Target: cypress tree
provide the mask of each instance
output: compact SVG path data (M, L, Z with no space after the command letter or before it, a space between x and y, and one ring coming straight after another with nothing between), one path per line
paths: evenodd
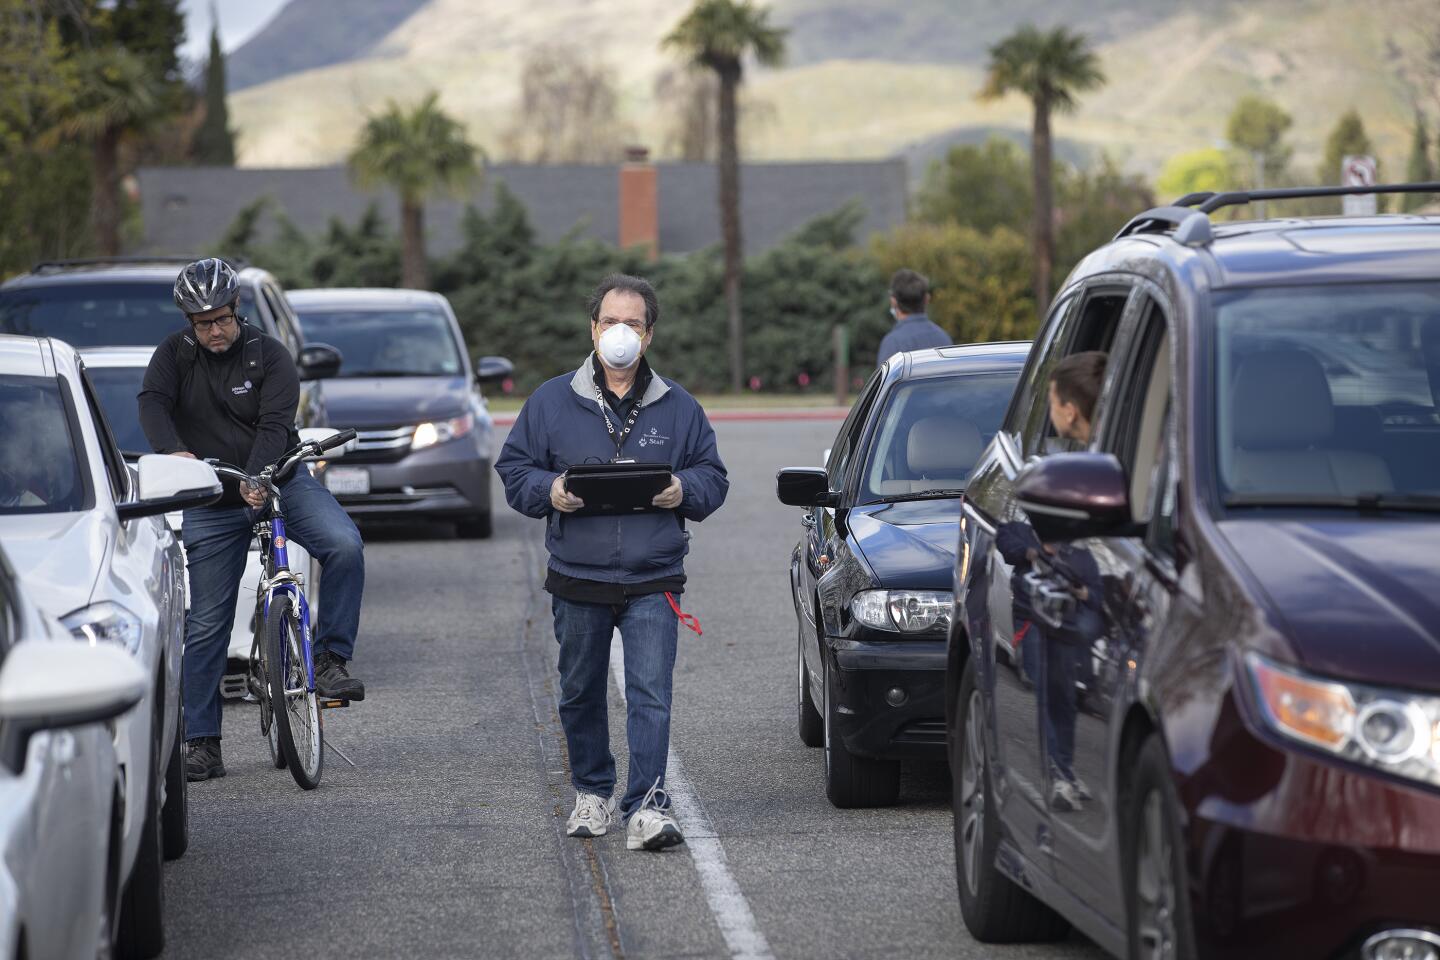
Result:
M1407 181L1412 182L1426 182L1434 180L1435 173L1430 154L1430 140L1424 114L1417 109L1411 151L1407 166ZM1404 194L1401 199L1404 211L1414 210L1429 203L1435 198L1420 194Z
M208 61L206 67L204 93L204 118L194 137L193 151L196 162L202 165L223 166L235 166L235 149L233 132L229 126L224 55L220 43L217 20L212 28Z

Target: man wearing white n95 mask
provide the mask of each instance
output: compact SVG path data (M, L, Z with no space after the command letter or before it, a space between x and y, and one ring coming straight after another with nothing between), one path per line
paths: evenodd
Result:
M597 837L606 833L616 817L614 756L610 753L606 694L611 636L618 628L624 647L627 700L628 778L618 813L625 820L628 849L658 850L684 841L663 789L669 738L672 679L677 643L678 600L686 582L683 559L688 551L687 521L701 521L722 505L729 487L710 424L699 404L677 384L654 373L645 358L660 312L654 288L641 278L613 274L599 284L588 303L593 351L575 372L546 382L526 401L496 463L510 505L524 515L547 520L548 569L545 587L551 593L561 680L560 713L567 740L576 802L566 828L571 837ZM572 465L621 460L669 463L673 480L652 502L657 511L614 516L576 514L585 504L565 489L563 472Z

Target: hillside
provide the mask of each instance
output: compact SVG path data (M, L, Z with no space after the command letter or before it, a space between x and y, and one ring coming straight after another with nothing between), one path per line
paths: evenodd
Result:
M1254 91L1274 97L1293 114L1297 165L1312 167L1334 118L1351 106L1360 109L1384 161L1401 165L1407 148L1412 99L1395 66L1396 51L1415 41L1402 27L1404 0L1374 0L1360 16L1351 0L1010 0L907 0L773 0L777 21L791 28L788 66L748 73L747 97L760 108L747 133L747 154L756 159L869 158L910 152L933 153L939 143L973 138L981 129L1025 130L1028 105L1017 97L993 104L976 101L988 46L1021 22L1067 23L1094 36L1110 83L1085 99L1076 115L1057 119L1056 133L1082 151L1104 149L1130 168L1151 174L1174 152L1212 145L1223 137L1224 119L1238 95ZM334 163L343 157L365 115L391 97L408 101L439 88L444 106L465 121L477 142L492 148L511 117L526 52L561 38L609 66L635 139L658 146L665 138L652 96L654 78L674 62L658 44L688 5L680 0L390 0L292 0L272 25L234 55L232 70L242 75L265 56L270 80L232 94L231 115L239 128L242 165L283 166ZM317 45L318 32L295 25L345 21L344 35ZM299 62L318 66L286 72Z

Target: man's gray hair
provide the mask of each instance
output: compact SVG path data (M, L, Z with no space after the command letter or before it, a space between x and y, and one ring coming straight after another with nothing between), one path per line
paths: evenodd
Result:
M644 301L646 312L646 326L647 330L653 327L659 318L660 310L657 294L651 283L644 278L618 273L607 275L592 292L588 302L588 311L592 323L598 322L602 301L607 294L615 290L636 294Z

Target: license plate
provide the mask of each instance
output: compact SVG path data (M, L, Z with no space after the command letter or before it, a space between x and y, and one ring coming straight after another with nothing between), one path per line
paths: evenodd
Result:
M326 469L324 476L326 486L332 493L342 495L364 495L370 493L370 479L368 470L362 467L331 466Z

